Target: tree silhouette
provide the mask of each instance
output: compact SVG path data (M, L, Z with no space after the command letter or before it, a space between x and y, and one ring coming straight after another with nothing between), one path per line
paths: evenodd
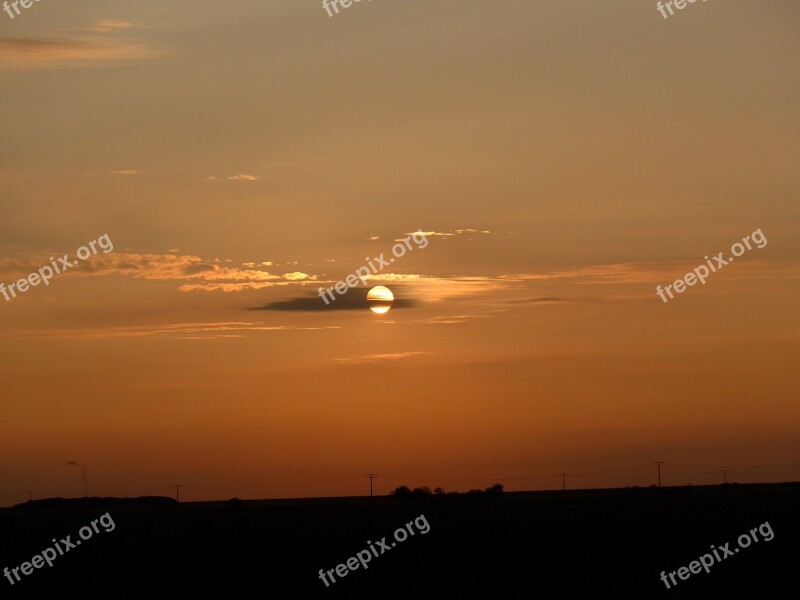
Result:
M412 490L407 486L403 485L398 487L389 494L399 498L406 498L412 496Z

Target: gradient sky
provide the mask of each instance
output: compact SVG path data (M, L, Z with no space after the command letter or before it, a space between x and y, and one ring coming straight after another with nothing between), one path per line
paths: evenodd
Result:
M666 461L665 484L716 483L725 464L738 481L799 480L800 466L800 409L797 404L800 277L800 114L800 4L793 0L694 3L665 21L652 2L385 0L356 4L331 19L316 0L123 2L119 0L41 1L13 20L0 12L0 279L8 284L106 233L114 249L0 306L0 506L43 495L80 496L82 481L67 459L87 466L91 494L170 493L169 484L183 483L187 500L361 494L369 488L363 473L378 472L378 494L404 483L465 490L502 481L509 490L559 487L562 470L573 487L652 484L655 460ZM427 248L413 250L376 279L407 304L381 316L355 310L252 310L311 297L419 229L430 233ZM760 227L768 241L665 305L654 292Z

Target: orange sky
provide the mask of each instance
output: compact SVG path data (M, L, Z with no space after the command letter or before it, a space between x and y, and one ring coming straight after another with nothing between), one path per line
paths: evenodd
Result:
M726 464L737 481L800 479L800 455L800 410L796 405L800 267L798 145L798 3L706 3L663 20L651 3L492 3L456 0L363 2L330 19L317 2L243 0L227 3L109 1L36 5L13 20L0 12L0 281L7 285L106 233L115 247L0 306L0 506L20 502L29 488L39 496L82 494L81 479L67 459L87 466L91 494L170 493L170 484L184 483L186 499L358 494L368 490L363 473L377 472L379 494L403 483L464 490L502 481L508 489L556 488L564 471L572 487L651 484L656 460L665 460L664 483L717 483ZM382 317L365 309L329 310L316 294L419 229L429 232L427 248L416 248L369 282L390 286L401 304ZM753 249L665 305L654 292L760 228L769 244ZM314 310L277 310L315 298ZM356 290L333 305L353 304Z

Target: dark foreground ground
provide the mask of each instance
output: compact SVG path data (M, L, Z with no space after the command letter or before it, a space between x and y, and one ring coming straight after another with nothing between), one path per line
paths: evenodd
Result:
M646 599L671 598L720 598L777 599L797 597L800 556L800 484L773 485L521 493L506 493L496 497L451 496L405 501L383 497L231 503L206 503L136 507L98 502L96 507L0 509L0 567L15 568L68 535L76 542L79 529L108 511L117 528L98 534L12 586L2 577L2 598L78 597L83 598L437 598ZM429 534L416 534L337 582L327 589L318 577L319 569L331 570L384 536L390 544L395 530L423 513L430 526ZM775 539L755 543L723 561L668 590L659 578L661 571L674 571L727 542L738 549L737 537L766 522L770 523Z

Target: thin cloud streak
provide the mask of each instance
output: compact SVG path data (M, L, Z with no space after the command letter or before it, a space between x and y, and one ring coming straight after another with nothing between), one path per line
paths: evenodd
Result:
M315 331L339 329L339 326L325 326L317 327L303 326L269 325L264 322L231 321L233 322L163 324L159 325L72 329L23 329L13 330L3 333L1 337L35 337L85 339L132 338L154 337L184 339L205 339L239 337L245 336L230 332L267 332L290 331Z
M340 364L359 364L364 363L387 362L397 361L419 355L426 354L426 352L418 351L412 351L408 352L377 354L355 357L334 359L334 362Z
M19 39L0 40L0 69L15 70L86 67L107 64L129 63L153 58L163 55L163 51L157 50L139 43L104 39L89 37L75 39L53 40Z
M123 31L131 29L149 29L150 27L146 25L132 22L126 20L109 18L96 21L94 25L89 28L89 31L104 33L106 32Z

